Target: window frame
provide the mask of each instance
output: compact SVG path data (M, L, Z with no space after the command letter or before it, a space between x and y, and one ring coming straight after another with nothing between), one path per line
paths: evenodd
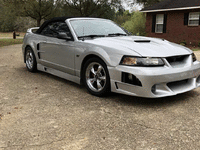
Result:
M57 38L57 36L54 36L52 33L53 36L41 33L47 28L49 28L49 26L50 26L57 23L62 23L66 25L68 29L68 32L67 30L66 34L73 39L71 40L74 41L74 39L71 32L69 27L65 21L53 21L55 22L51 22L46 25L41 31L39 34L45 36L53 38ZM53 31L52 30L52 32L53 32Z
M190 12L188 16L188 26L199 26L200 20L200 12ZM192 14L194 14L197 13L198 14L198 18L190 18ZM190 21L197 21L198 20L199 21L198 24L190 24Z
M164 23L164 14L156 14L155 27L155 33L163 33ZM159 15L162 15L162 23L157 23L157 20ZM157 29L157 25L162 25L162 31L160 32L157 31L158 27Z

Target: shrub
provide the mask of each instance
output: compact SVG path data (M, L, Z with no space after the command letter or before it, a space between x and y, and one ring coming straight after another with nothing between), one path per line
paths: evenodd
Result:
M187 45L187 43L184 39L184 41L180 42L180 45L184 45L183 46Z

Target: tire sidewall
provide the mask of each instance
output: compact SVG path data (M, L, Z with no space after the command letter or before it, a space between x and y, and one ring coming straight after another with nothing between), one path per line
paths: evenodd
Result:
M100 97L104 96L110 92L110 78L109 73L107 67L107 66L101 59L97 58L89 58L91 59L87 60L83 68L83 75L82 73L83 78L83 82L85 86L89 92L90 93L93 95ZM96 92L90 89L87 83L86 78L86 70L88 66L92 63L95 62L96 62L100 64L104 69L106 73L106 83L104 87L100 92Z
M35 55L32 49L33 48L28 47L25 52L25 56L24 54L25 59L26 67L28 71L32 72L36 72L37 70L37 64ZM33 67L31 68L28 67L26 61L26 56L28 51L30 51L32 53L33 57Z

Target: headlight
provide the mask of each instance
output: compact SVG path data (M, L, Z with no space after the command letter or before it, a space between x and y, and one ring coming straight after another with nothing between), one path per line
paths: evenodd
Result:
M192 53L192 58L194 63L197 59L194 53Z
M143 57L142 57L126 56L124 56L121 61L120 64L121 65L136 66L164 66L164 63L162 59L160 58Z

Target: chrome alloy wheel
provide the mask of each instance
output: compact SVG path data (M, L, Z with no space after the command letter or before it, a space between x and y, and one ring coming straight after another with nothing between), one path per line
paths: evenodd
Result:
M32 51L31 50L27 50L26 55L26 64L29 69L32 69L33 67L34 60Z
M103 90L105 86L107 81L106 80L106 74L105 70L102 65L96 62L91 62L93 63L89 64L87 68L85 73L86 81L87 84L90 89L95 92L99 92Z

